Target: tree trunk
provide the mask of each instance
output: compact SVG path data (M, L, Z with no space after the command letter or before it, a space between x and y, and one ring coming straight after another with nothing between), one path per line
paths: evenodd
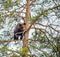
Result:
M26 17L25 21L26 25L25 24L25 29L26 31L29 27L29 23L30 11L30 0L25 0L27 1L26 8ZM29 32L28 30L25 34L23 42L23 47L27 47L28 46L28 42Z

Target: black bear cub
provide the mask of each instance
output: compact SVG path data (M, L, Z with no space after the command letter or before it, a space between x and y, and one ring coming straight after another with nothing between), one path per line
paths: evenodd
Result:
M24 33L24 26L22 26L26 24L22 24L18 23L15 28L14 31L14 40L16 40L21 39L21 41L24 35L23 31Z

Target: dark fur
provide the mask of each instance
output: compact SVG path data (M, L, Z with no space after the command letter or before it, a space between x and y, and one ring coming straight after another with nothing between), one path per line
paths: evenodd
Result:
M23 38L23 31L24 31L23 26L22 26L23 25L18 23L16 26L14 30L14 40L18 40L18 38L20 36L20 39L22 39ZM21 32L20 34L19 32ZM19 33L19 34L18 34Z

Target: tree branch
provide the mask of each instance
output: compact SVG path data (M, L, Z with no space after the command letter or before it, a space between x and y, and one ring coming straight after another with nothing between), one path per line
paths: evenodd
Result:
M49 11L50 10L56 9L56 8L60 7L60 3L59 5L48 9L43 11L44 12L40 14L40 13L37 15L34 21L32 21L31 25L29 27L26 32L30 30L32 26L33 24L34 26L34 24L38 19L39 21L40 16L44 15L44 13Z

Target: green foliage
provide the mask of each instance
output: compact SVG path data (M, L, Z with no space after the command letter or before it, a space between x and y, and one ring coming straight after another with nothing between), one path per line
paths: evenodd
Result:
M46 48L46 46L44 43L42 44L41 45L39 48Z
M52 54L48 57L53 57Z
M45 13L44 11L45 10L41 11L41 13L43 16L47 16L48 15L48 11L46 9Z
M45 30L42 30L42 31L38 32L38 36L36 30L34 33L35 33L35 35L33 35L34 37L33 37L33 41L31 40L30 44L31 44L30 47L31 48L31 45L33 47L33 50L35 50L38 49L39 50L38 48L42 49L42 48L46 48L49 45L49 47L48 48L51 48L55 53L56 51L59 52L60 48L58 49L58 51L57 51L57 46L60 47L60 44L57 43L57 45L54 45L54 43L56 43L55 39L52 38L52 37L48 37L48 39L47 38L46 36L43 35L46 34L47 36L51 36L49 35L50 34L50 30L49 29L51 29L49 28L49 29L46 27L46 31L49 32L49 33L46 33ZM2 21L7 21L4 18L9 17L10 18L10 17L16 18L17 20L18 16L17 17L15 15L18 14L18 12L16 12L16 10L19 10L19 9L24 12L27 9L25 8L27 4L25 4L26 2L24 3L24 0L21 0L22 2L21 5L20 5L20 0L14 0L15 2L12 2L12 0L7 0L6 2L3 3L4 6L4 9L2 10L0 9L0 12L3 12L3 13L1 14L1 13L0 13L0 22L2 22ZM41 2L41 3L40 0L38 1L36 0L36 2L40 2L40 4L38 3L38 5L36 4L36 6L38 6L39 4L40 8L41 8L41 10L40 9L38 9L39 11L37 12L35 11L35 9L33 9L35 12L36 12L37 15L31 17L29 16L29 21L33 22L34 23L34 21L36 21L39 22L40 24L41 20L40 20L40 16L42 20L42 22L44 22L45 21L45 18L43 18L49 14L49 10L51 10L52 13L52 10L53 10L53 12L56 12L56 14L59 12L57 10L55 11L53 10L54 8L49 8L50 9L44 10L45 5L47 6L48 5L47 2L48 2L48 0L46 0ZM22 57L28 52L28 47L21 48L20 53L22 55ZM14 5L14 6L20 7L20 8L18 8L16 10L13 10L12 12L9 11L9 9L8 9L8 13L4 13L4 12L6 8L8 8L11 7L10 9L12 9L12 7ZM14 52L15 53L15 51L9 49L9 50L7 46L3 46L3 47L1 46L0 51L4 50L4 51L9 51L13 53ZM0 34L0 39L2 39L2 36L5 36L5 39L7 35L11 36L9 34L8 30L7 32L3 32L4 35ZM8 26L10 25L11 27L9 27L13 29L13 27L12 26L14 26L14 23L15 23L14 20L13 21L11 20L11 21L9 21ZM12 57L20 57L15 54L12 55ZM32 9L33 7L35 8L34 6L35 6L35 4L33 4L33 6L30 5L31 7L30 9ZM40 57L44 57L44 55L43 54L40 55ZM3 24L1 25L0 23L0 28L4 27L2 26ZM24 8L22 8L20 6L24 4L24 6L21 6L24 7ZM48 20L49 20L48 22L50 21L49 19L51 18L48 16ZM51 23L47 23L47 25ZM50 57L54 57L54 56L50 56ZM44 4L45 2L46 1L46 4ZM17 13L14 15L14 13ZM56 18L58 15L56 15ZM45 33L42 33L42 32L45 32ZM51 40L53 39L53 42ZM34 41L34 40L37 40L37 41ZM10 44L7 42L7 44ZM53 2L52 0L50 1ZM39 8L37 7L36 9ZM28 0L26 0L27 2ZM55 8L57 8L56 6ZM5 25L6 23L4 23ZM41 28L44 29L44 28ZM33 1L31 0L31 1ZM13 3L15 3L13 4ZM10 13L8 14L8 13ZM20 15L19 16L20 17ZM3 16L5 16L3 17ZM43 24L45 24L43 23ZM51 31L51 32L53 32ZM53 33L53 34L55 34ZM57 37L59 37L57 36ZM10 38L12 38L10 37ZM40 42L38 43L38 42ZM43 3L42 2L43 2ZM23 4L22 3L23 3ZM57 6L57 5L56 5ZM1 6L0 6L1 7ZM43 6L43 7L42 7ZM47 7L48 8L48 7ZM33 12L33 11L32 11ZM2 14L3 14L3 15ZM54 14L55 15L55 14ZM26 17L26 16L25 17ZM58 18L57 18L58 19ZM43 19L44 19L44 20ZM46 21L47 22L47 21ZM13 22L13 23L12 23ZM9 29L10 30L10 29ZM12 31L12 30L11 30ZM58 34L59 35L59 34ZM51 39L50 39L51 38ZM48 39L49 39L49 40ZM1 53L1 52L0 52ZM51 52L52 53L52 52ZM5 54L6 55L6 54ZM11 55L11 54L10 54Z
M0 48L0 50L5 51L3 50L8 51L9 51L13 53L14 52L16 52L10 49L9 50L7 46L4 46Z
M40 54L40 57L45 57L44 54Z
M30 21L36 21L36 20L39 21L39 20L37 20L40 17L40 12L37 13L37 15L30 17L31 18ZM41 21L41 20L40 20Z
M0 24L0 28L3 28L3 25Z
M35 39L39 39L41 41L46 41L47 39L47 37L43 34L44 33L40 31L37 31L33 32L33 38ZM37 37L37 35L38 35L38 36Z
M36 17L34 16L32 16L30 20L31 21L35 20Z
M19 56L14 54L10 57L21 57Z
M2 14L0 14L0 22L2 22L3 21L2 16Z
M16 0L16 5L18 5L20 1L18 0Z
M2 46L4 47L0 48L0 50L4 50L8 51L8 47L6 46Z
M1 18L0 17L0 22L4 22L5 19ZM1 25L0 25L1 27L3 26Z
M53 52L56 52L57 50L57 46L53 44L52 47Z
M0 41L2 38L3 34L0 34Z
M37 37L37 31L33 32L32 34L35 40Z
M28 51L28 47L25 47L20 49L20 53L23 57Z
M13 2L11 0L7 0L7 1L3 3L3 4L5 8L12 7L13 6Z

